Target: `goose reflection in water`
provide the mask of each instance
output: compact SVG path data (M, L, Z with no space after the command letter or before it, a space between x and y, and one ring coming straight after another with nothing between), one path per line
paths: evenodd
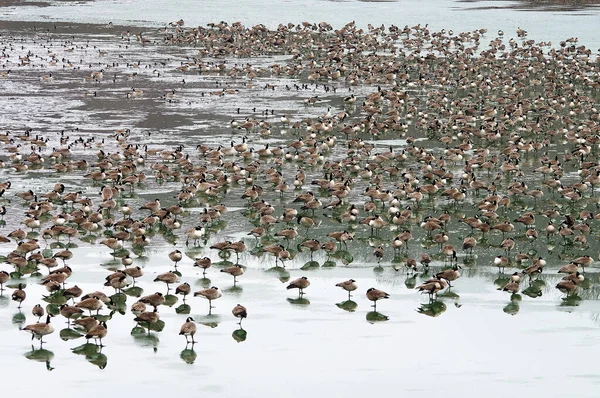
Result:
M86 343L71 349L72 353L79 355L83 355L88 362L99 367L101 369L105 369L107 365L107 357L102 351L103 347L96 344Z
M185 349L181 351L180 356L180 357L185 363L189 364L193 364L197 358L197 354L193 348L193 345L191 348L187 348L187 344Z
M40 362L44 362L48 371L52 371L54 369L51 365L50 361L54 358L54 354L52 351L45 349L35 349L32 345L32 350L23 354L27 359Z
M337 307L344 310L348 312L354 312L356 309L358 305L355 301L351 300L347 300L336 304Z
M235 341L239 343L244 342L247 338L247 331L240 326L240 328L233 331L232 333L232 337Z
M389 320L388 316L376 311L371 311L366 314L366 320L370 323L374 324L375 323L384 322Z

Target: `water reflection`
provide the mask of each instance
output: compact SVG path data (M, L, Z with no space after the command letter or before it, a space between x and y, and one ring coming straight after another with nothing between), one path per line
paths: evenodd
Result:
M72 348L71 351L75 354L79 355L83 355L88 362L99 367L99 369L105 369L107 365L107 357L102 351L102 347L95 344L86 343L79 346Z
M223 290L223 291L227 293L230 293L236 296L240 296L241 295L243 291L243 287L240 286L236 284L233 285Z
M446 305L443 301L435 300L428 303L421 304L417 310L418 313L432 317L436 317L440 315L448 309Z
M371 311L366 314L366 320L370 323L374 324L375 323L388 321L389 317L379 312L375 311Z
M12 324L17 325L20 329L26 320L26 318L25 314L20 311L16 313L15 313L12 318Z
M171 307L177 303L178 302L178 298L176 295L168 294L164 296L165 302L164 300L164 305L170 307Z
M303 297L293 298L289 298L288 296L287 300L290 304L297 305L309 305L310 303L311 302L307 299Z
M207 288L211 286L211 279L204 277L202 278L201 278L196 281L196 285L198 285L202 287Z
M145 329L141 327L137 326L132 329L131 334L136 344L140 345L142 347L152 347L155 352L157 351L159 342L160 341L158 335L155 333L151 333L149 328L147 334Z
M54 369L50 363L54 356L53 352L46 349L34 349L32 345L32 350L23 354L26 358L34 361L43 362L46 364L46 370L51 371Z
M582 300L582 298L577 294L572 294L560 299L563 301L561 301L560 306L568 307L572 307L579 306Z
M503 308L503 312L504 312L510 315L515 315L519 312L520 308L519 302L520 301L516 300L515 301L511 301Z
M191 310L191 306L187 304L182 304L177 307L176 308L175 310L177 314L190 314Z
M128 296L137 298L141 297L143 293L143 289L141 287L135 286L133 286L123 290L123 293L127 295Z
M60 329L59 336L63 341L66 341L76 339L82 337L83 335L72 329L68 328L65 328L61 330Z
M192 345L192 348L187 348L187 344L185 349L181 351L180 356L180 357L185 363L189 364L193 364L197 358L197 354L194 350Z
M247 331L245 330L240 326L240 328L233 331L232 336L232 337L236 342L240 343L245 341L247 337Z
M354 312L356 309L358 305L355 301L351 300L347 300L336 304L337 307L349 312Z
M197 321L199 323L205 326L207 326L211 328L215 328L219 325L222 320L222 318L220 315L210 314L209 315L194 317Z

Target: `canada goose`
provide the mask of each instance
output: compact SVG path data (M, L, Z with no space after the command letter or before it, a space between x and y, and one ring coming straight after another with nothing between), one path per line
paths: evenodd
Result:
M120 250L123 246L122 242L119 240L115 238L109 238L102 240L100 243L104 245L113 250L113 254L118 250Z
M82 293L82 289L76 285L72 287L64 290L62 295L68 299L73 299L80 297Z
M169 259L174 262L174 266L177 267L177 263L183 258L182 254L180 250L175 250L169 253Z
M187 282L183 282L185 283L181 284L176 288L175 293L175 294L179 294L183 295L184 299L183 297L184 303L185 301L186 296L190 294L191 290L191 286Z
M247 248L243 241L239 241L233 242L229 244L229 250L233 250L236 254L236 265L239 261L239 254L245 252Z
M578 285L585 280L585 279L584 275L578 272L575 273L567 275L562 278L563 281L571 281Z
M512 279L500 289L503 291L510 292L510 293L515 294L520 290L520 282Z
M94 317L90 316L88 317L84 317L76 319L75 318L74 324L83 328L83 329L86 333L94 327L99 323L98 320Z
M124 272L118 271L107 277L104 286L109 286L114 288L116 292L119 292L129 284L127 280L127 276Z
M245 307L239 304L237 304L232 310L232 315L233 313L234 317L241 319L240 320L238 324L241 326L242 320L246 318L247 316L247 311Z
M97 325L93 327L89 330L85 336L87 340L94 338L95 341L99 341L100 345L98 346L103 347L102 340L107 334L107 326L106 322L102 321Z
M132 278L135 285L135 280L140 277L144 275L144 272L142 268L138 266L130 268L125 268L122 272Z
M201 296L205 298L209 301L209 314L211 314L212 307L213 309L212 302L213 301L221 297L222 295L218 288L213 286L213 287L205 289L199 291L194 293L194 296Z
M48 314L45 323L38 323L32 324L25 326L22 330L26 331L30 331L32 334L32 340L37 337L40 341L40 347L44 343L43 336L48 335L54 332L54 328L50 322L51 316L52 315Z
M375 312L376 310L376 304L378 300L383 299L387 299L389 298L389 294L383 291L373 288L369 288L366 293L366 297L375 304L371 305L374 309Z
M185 323L181 326L180 330L179 335L184 335L186 338L186 343L190 343L188 336L191 336L191 341L192 345L195 344L194 337L194 336L197 330L197 327L193 318L192 317L188 317Z
M306 289L309 285L310 287L310 282L307 278L307 277L303 276L294 280L288 285L286 289L288 290L297 288L298 290L299 288L299 296L302 296L304 293L304 289Z
M205 257L201 258L195 259L194 264L195 267L199 267L203 269L203 275L207 274L206 273L206 270L211 267L212 263L211 259L207 257Z
M205 236L206 232L206 231L205 227L201 226L196 226L196 227L189 229L186 233L187 237L186 242L186 246L190 245L189 244L189 240L192 239L193 241L193 245L196 246L201 238Z
M0 271L0 291L1 293L4 289L4 284L9 281L10 277L10 275L8 272L4 271Z
M444 280L437 278L433 278L426 281L420 285L414 288L422 293L428 293L430 300L433 300L433 297L440 291L446 288L447 284Z
M159 199L155 199L154 201L150 202L147 203L140 207L141 211L143 209L149 210L153 213L157 211L161 208L161 204Z
M90 316L92 311L96 311L98 315L100 309L103 307L103 302L97 298L95 297L91 297L84 299L75 305L75 307L80 308L85 310L89 310Z
M146 311L146 305L143 303L139 301L137 301L131 305L131 310L134 314L138 314Z
M523 270L523 275L528 275L531 279L534 275L538 275L543 272L543 268L546 264L546 261L540 257L534 261L531 265Z
M594 261L592 257L588 255L585 255L572 260L573 263L578 265L582 267L585 271L585 267L591 266L592 265Z
M334 286L339 287L340 287L348 292L348 300L350 300L351 294L351 292L355 291L357 288L356 282L353 278L343 282L338 283Z
M143 302L142 303L151 305L155 309L161 305L165 303L165 299L161 292L157 292L155 293L141 298L137 301Z
M44 317L45 312L43 307L39 304L36 304L32 309L32 314L38 318L37 322L39 323L40 320L43 315Z
M373 254L377 261L378 266L384 256L384 250L382 246L379 246L374 249Z
M455 280L459 278L460 277L460 273L458 270L459 266L455 264L452 268L444 270L436 274L437 279L443 279L447 281L448 283L448 287L452 287L451 283L450 282Z
M24 285L20 283L19 282L18 289L13 292L11 297L13 301L15 301L19 303L18 307L20 310L22 302L26 299L26 293L23 289Z
M577 289L577 285L574 281L570 280L561 280L556 286L557 289L566 294L569 296L574 293Z
M170 290L169 285L172 284L176 283L179 281L179 277L176 272L171 271L169 271L158 275L154 280L154 282L158 282L157 281L166 283L167 287L167 290Z
M240 265L238 264L233 266L222 269L221 270L220 272L223 272L232 275L234 279L234 285L235 285L237 281L237 277L243 275L244 273L244 268Z
M83 310L74 306L66 305L68 304L64 304L60 306L60 314L66 318L67 318L68 322L68 324L70 324L70 320L74 318L78 318L83 314Z
M145 326L148 330L149 332L149 325L152 324L156 323L159 319L160 317L156 307L154 308L152 312L143 312L137 315L134 319L134 321Z

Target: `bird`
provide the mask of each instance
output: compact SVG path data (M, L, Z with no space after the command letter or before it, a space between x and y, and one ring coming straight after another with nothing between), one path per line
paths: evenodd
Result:
M197 327L193 318L192 317L188 317L185 322L181 327L180 330L179 335L184 335L186 338L186 343L189 344L190 342L188 337L191 337L191 341L192 345L196 343L194 339L194 336L197 330Z
M18 307L20 310L22 302L26 299L26 292L23 290L24 286L21 282L20 284L19 282L18 289L13 292L11 297L13 301L15 301L19 303Z
M38 324L42 316L44 316L45 312L43 307L39 304L36 304L32 309L32 314L38 318L38 322L37 320Z
M223 272L232 275L234 279L234 285L236 284L237 280L236 278L244 274L244 269L241 265L237 264L236 265L222 269L221 270L220 272Z
M0 271L0 292L4 290L4 284L10 279L10 275L8 272L4 271Z
M446 288L447 284L443 279L433 278L426 281L420 285L414 288L422 293L428 293L430 300L433 300L433 297L440 291Z
M450 282L455 280L459 278L460 277L460 273L458 270L459 267L456 263L453 267L442 271L436 274L437 279L443 279L447 281L449 287L453 287L452 286Z
M372 287L367 290L366 295L367 298L374 303L372 306L374 309L375 312L376 310L376 304L378 300L383 299L387 299L390 297L388 293L385 292Z
M183 299L185 303L186 296L190 294L191 290L191 287L188 282L184 282L177 287L175 291L175 294L179 294L183 295Z
M205 298L209 301L209 314L211 314L212 307L213 309L212 302L222 296L221 292L219 291L217 287L213 286L214 287L207 288L194 293L194 296L201 296Z
M195 259L194 264L194 265L203 269L203 275L207 274L206 273L206 270L212 266L212 262L210 258L206 257L202 257L204 258L199 258Z
M240 319L239 323L237 323L241 326L242 320L246 318L247 316L247 311L245 307L239 304L238 304L232 309L232 313L235 317Z
M95 296L91 297L89 297L82 300L76 304L75 305L76 308L80 308L89 311L90 315L92 311L96 311L98 315L100 309L103 307L103 303L100 299Z
M32 340L37 337L40 341L40 347L44 342L42 337L50 334L54 332L54 328L50 322L52 315L48 314L45 323L38 323L32 324L25 326L22 330L32 332Z
M99 341L100 345L98 346L103 347L102 340L107 334L107 325L105 321L103 321L98 324L90 329L84 337L88 340L94 338L95 341Z
M355 291L357 288L356 282L353 278L343 282L338 283L334 286L339 287L348 292L348 300L350 300L351 294L351 292Z
M305 289L310 285L310 281L304 276L301 277L294 280L288 285L286 289L288 290L297 288L298 290L299 288L299 296L303 295L304 293L304 289Z
M177 268L177 263L182 260L182 254L180 250L175 250L169 253L169 259L174 262L174 267Z
M146 296L143 297L138 300L142 303L150 305L156 309L161 305L164 304L165 300L164 296L160 292L156 292L156 293Z
M154 307L153 311L149 312L143 312L138 314L134 319L138 324L140 324L148 329L148 333L150 331L149 328L150 325L156 323L159 319L159 315L156 307L155 309Z
M169 271L158 275L154 280L154 282L158 282L157 281L166 283L167 287L167 291L170 289L168 285L176 283L180 280L178 274L172 271Z

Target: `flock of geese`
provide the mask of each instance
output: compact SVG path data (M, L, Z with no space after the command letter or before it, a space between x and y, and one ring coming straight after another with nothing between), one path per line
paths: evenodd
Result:
M387 267L422 279L414 288L434 302L440 292L451 289L465 267L498 269L501 290L516 295L524 282L531 285L547 269L566 275L555 286L570 298L586 286L585 268L594 264L590 239L597 240L599 215L596 188L600 185L598 96L600 84L593 54L573 37L555 46L526 39L527 33L519 28L517 39L486 38L486 29L459 33L430 31L427 26L358 28L353 22L337 30L325 23L283 24L272 30L222 22L188 30L180 20L164 29L161 36L124 32L120 38L126 45L118 55L57 35L31 36L16 45L3 37L2 79L30 79L48 94L61 80L95 94L86 97L90 107L107 96L120 96L121 101L138 101L140 106L168 106L202 99L235 103L237 97L255 91L266 96L292 91L298 98L298 109L315 117L295 118L296 110L237 108L223 132L222 144L178 144L168 148L156 139L161 132L140 132L133 126L101 134L80 128L58 130L15 127L0 133L2 164L0 195L4 234L0 238L8 270L0 271L0 288L11 288L12 301L36 303L31 312L39 321L21 328L40 340L55 331L50 318L61 315L85 338L101 346L107 335L110 317L99 313L105 307L123 314L124 302L146 270L136 260L160 238L178 247L168 254L172 269L157 274L152 281L166 284L167 291L141 296L129 307L134 322L149 333L160 329L159 307L172 305L171 284L183 299L192 294L190 280L183 283L179 263L190 258L204 275L213 265L233 278L234 287L245 272L240 260L266 255L289 289L298 289L300 297L311 283L306 275L289 281L289 266L309 257L308 266L363 262L377 270ZM98 243L108 247L116 264L95 291L85 292L69 281L79 268L71 248ZM127 51L154 51L162 46L180 46L183 55L163 64L119 61ZM235 62L238 57L291 54L289 61L263 66ZM537 253L541 241L562 246L563 264L550 264ZM39 282L48 291L46 309L26 295L26 285ZM233 217L246 226L245 239L229 240L225 227ZM144 203L145 190L160 184L173 188L173 193ZM192 293L209 301L209 314L222 291L211 285ZM195 344L196 322L189 315L179 330L187 343ZM155 96L151 89L159 77L172 77L177 86ZM48 179L17 193L13 185L22 185L32 170ZM391 297L385 291L370 287L365 294L376 312L377 301ZM350 296L358 288L355 279L336 284ZM212 257L188 256L182 251L208 247ZM231 312L241 323L249 314L240 303ZM194 84L202 86L202 95L195 97L185 91ZM33 64L49 73L31 78ZM75 65L68 56L73 53L87 59ZM127 87L137 85L123 96L117 88ZM82 183L69 182L72 176L82 177ZM519 268L505 277L504 268ZM193 83L199 74L208 80ZM243 209L231 215L231 206ZM493 252L497 257L482 263ZM201 207L200 213L186 210Z

